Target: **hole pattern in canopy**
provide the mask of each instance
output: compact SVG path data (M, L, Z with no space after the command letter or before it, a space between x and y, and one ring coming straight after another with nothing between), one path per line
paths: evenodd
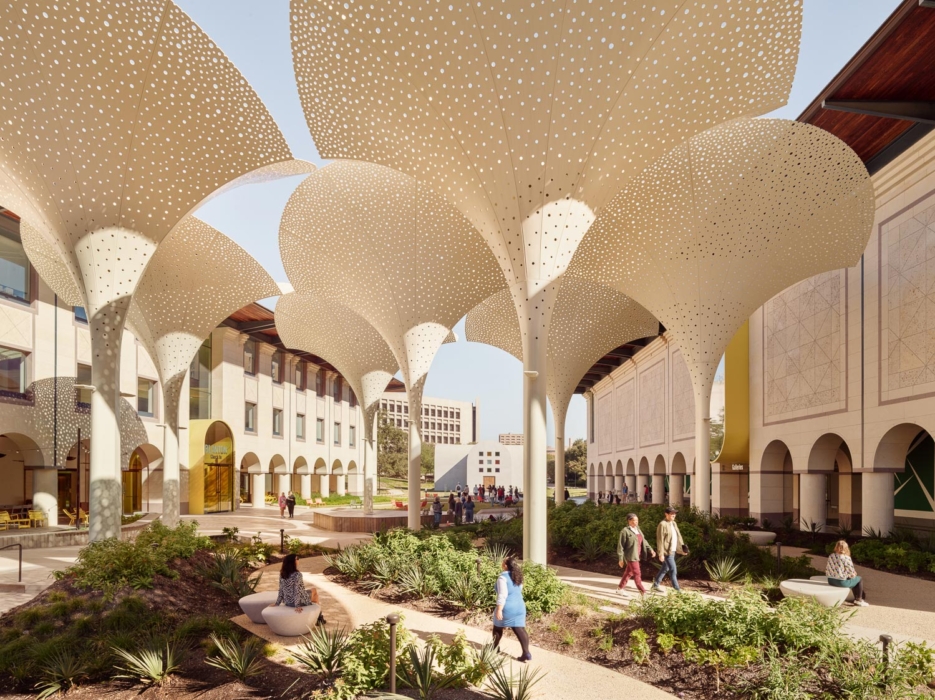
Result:
M342 304L317 294L296 292L282 296L277 302L275 314L276 327L285 345L314 354L329 362L346 378L355 394L360 400L364 412L366 437L372 428L372 418L379 406L379 400L398 368L394 355L377 330L361 316Z
M193 216L185 218L158 247L145 271L133 296L126 324L150 353L165 389L175 383L177 391L194 355L204 340L218 324L235 311L257 300L279 295L279 288L263 267L238 245L221 232ZM212 274L210 270L219 270L222 274Z
M413 175L450 199L483 234L510 281L557 278L568 263L597 211L632 177L683 140L715 124L738 116L764 114L786 103L798 56L802 10L800 0L750 0L743 2L692 0L632 0L598 3L557 0L482 0L475 2L326 3L291 0L292 61L308 126L322 157L359 159L380 163Z
M547 390L559 430L563 429L568 404L580 380L593 364L611 350L635 339L655 335L658 331L658 322L648 311L625 295L611 288L582 279L565 277L560 282L551 323L548 346ZM502 349L522 361L522 346L518 321L509 291L502 291L486 300L469 312L464 323L467 341L486 343Z
M866 246L874 217L873 185L863 163L847 145L827 132L809 125L785 120L739 119L703 132L660 159L633 181L605 207L579 248L567 274L610 285L640 302L672 332L690 371L696 391L709 391L719 360L737 329L759 306L794 283L824 271L855 265Z
M338 301L355 312L376 328L395 356L408 387L427 372L438 349L448 336L450 328L473 306L505 285L493 256L471 223L443 198L407 175L379 165L350 161L337 161L311 174L296 190L286 206L280 229L280 247L285 270L295 290Z

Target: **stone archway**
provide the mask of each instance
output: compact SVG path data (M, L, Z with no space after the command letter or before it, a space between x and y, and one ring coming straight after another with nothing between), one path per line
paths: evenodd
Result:
M131 515L138 512L163 512L163 487L162 452L156 447L148 442L135 448L131 453L126 466L122 471L122 485L123 515Z
M870 530L885 533L891 532L896 522L897 507L901 519L908 518L930 522L935 518L935 500L932 496L933 490L923 488L930 479L935 479L935 466L933 462L933 446L931 434L917 424L903 423L890 428L881 439L874 452L873 472L862 472L862 521L865 533Z
M680 452L676 452L670 464L669 485L669 504L676 508L680 508L684 505L686 464L685 456Z
M311 470L305 457L299 456L295 460L293 465L291 479L293 492L300 495L303 499L307 500L311 498L312 486Z
M330 484L331 492L339 496L346 495L347 490L346 487L346 470L342 463L339 459L335 459L331 465L330 480Z
M645 455L640 460L637 472L636 481L636 491L637 501L642 502L647 502L648 498L648 490L651 484L651 474L649 462Z
M265 507L266 479L260 459L254 452L246 452L240 461L239 480L240 502L249 501L254 508L260 508Z
M655 457L652 469L651 502L654 504L663 504L666 500L666 465L664 456L660 454Z
M53 468L47 468L42 451L34 439L22 433L8 432L0 435L0 509L16 512L30 507L45 511L48 524L58 524L60 486L57 471Z
M636 465L633 458L629 458L626 465L624 478L628 493L628 500L638 500L637 491L637 486Z
M800 522L803 528L821 527L826 530L828 525L844 524L849 530L853 525L854 516L860 519L860 475L852 472L850 450L843 438L836 433L827 433L818 438L810 450L807 465L807 471L798 475L799 486ZM842 519L842 491L843 493L844 513ZM856 490L856 503L853 495Z
M763 524L777 525L785 520L794 526L799 522L798 475L793 474L793 463L791 453L786 444L780 440L774 440L767 445L762 454L757 469L750 468L750 515Z

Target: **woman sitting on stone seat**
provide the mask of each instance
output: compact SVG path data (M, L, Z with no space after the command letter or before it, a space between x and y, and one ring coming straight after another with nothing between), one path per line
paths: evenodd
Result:
M868 606L863 588L861 577L857 575L850 553L849 547L845 540L841 540L836 543L834 551L829 557L826 567L826 575L830 586L851 588L854 596L854 605L859 606Z
M283 560L279 582L279 592L276 602L269 607L283 605L294 608L296 613L302 613L303 607L314 603L320 605L319 597L316 589L312 587L310 591L305 588L303 576L297 569L297 555L289 554ZM326 624L323 615L319 614L318 624Z

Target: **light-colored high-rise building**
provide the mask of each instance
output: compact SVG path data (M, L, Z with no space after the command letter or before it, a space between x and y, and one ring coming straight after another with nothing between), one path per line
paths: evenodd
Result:
M498 442L503 445L515 445L524 446L524 434L508 433L504 434L499 434L499 438Z
M477 442L479 430L479 401L469 402L424 396L423 400L422 413L422 441L431 444L469 444ZM409 404L401 383L394 381L381 399L380 410L401 429L409 429Z

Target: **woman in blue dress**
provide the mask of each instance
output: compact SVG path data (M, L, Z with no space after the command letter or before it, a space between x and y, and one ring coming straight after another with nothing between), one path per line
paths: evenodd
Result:
M512 628L522 647L522 653L517 660L524 662L531 660L528 635L525 629L526 608L522 593L523 578L522 565L518 558L511 556L502 561L502 572L496 582L496 591L497 597L493 623L493 638L494 646L498 648L505 628Z

